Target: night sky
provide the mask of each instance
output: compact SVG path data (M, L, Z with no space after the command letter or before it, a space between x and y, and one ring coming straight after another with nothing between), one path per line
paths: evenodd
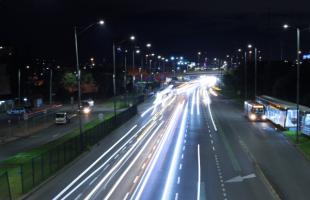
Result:
M222 0L212 1L205 0L179 1L175 0L169 1L160 0L156 1L142 0L123 1L115 0L63 1L59 0L0 0L0 20L1 24L0 39L0 44L15 46L20 57L27 58L52 58L63 64L70 65L74 64L73 25L84 26L102 18L106 21L106 27L95 27L80 37L80 45L81 61L85 60L92 56L101 59L105 58L109 62L111 55L111 45L113 40L118 41L135 34L137 39L137 45L143 45L147 42L151 42L154 47L154 52L167 56L174 55L183 55L194 59L197 51L204 51L208 57L223 56L231 53L234 49L245 47L246 43L251 43L261 49L265 58L280 59L281 46L285 57L294 58L295 36L294 31L282 31L281 26L286 22L304 28L310 26L310 0L304 0L287 1L279 0L250 1L242 0L226 1ZM302 51L310 51L310 32L304 32L302 36Z

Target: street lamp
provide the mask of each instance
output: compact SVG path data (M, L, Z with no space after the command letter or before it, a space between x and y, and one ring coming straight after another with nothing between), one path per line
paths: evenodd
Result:
M254 51L254 97L256 97L257 93L257 49L255 46ZM248 46L249 49L252 49L253 46L250 44ZM249 51L249 54L252 54L252 51Z
M151 43L147 43L146 46L147 48L151 48L152 44L151 46Z
M78 85L78 107L79 125L80 140L80 144L81 152L84 148L84 142L82 128L81 109L81 73L79 63L78 44L78 35L80 35L88 30L92 27L97 24L102 25L104 25L104 21L102 20L99 21L91 24L80 31L78 33L77 28L79 28L75 26L74 29L75 48L76 64L77 77Z
M299 96L300 90L300 28L296 27L295 26L296 30L297 43L296 48L297 66L297 72L296 77L297 75L296 84L296 108L297 116L296 133L296 143L299 143L299 137L300 121L299 106L299 102L300 94ZM283 27L285 29L287 29L291 27L287 24L284 24ZM303 29L306 30L308 29Z

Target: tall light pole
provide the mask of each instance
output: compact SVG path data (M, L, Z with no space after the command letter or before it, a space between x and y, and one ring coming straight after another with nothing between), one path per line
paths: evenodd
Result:
M21 103L21 71L19 67L18 72L18 102L20 106Z
M197 54L197 62L199 68L200 65L200 59L201 53L200 50Z
M299 138L300 120L300 83L300 28L296 27L296 43L297 41L296 50L297 70L296 79L296 116L297 120L296 125L296 143L299 143ZM283 28L286 29L290 28L290 26L284 23ZM309 29L305 29L303 30L307 30Z
M91 24L79 32L77 32L77 28L75 25L74 30L75 47L76 65L77 76L78 88L78 110L79 126L80 142L80 146L82 152L84 148L84 142L82 126L81 109L81 74L79 62L78 43L78 35L80 35L96 24L103 25L104 25L104 21L102 20L99 21L99 22Z
M117 77L115 77L116 71L116 61L115 44L113 41L113 48L112 46L113 56L113 76L112 74L113 78L113 91L114 99L113 97L114 109L114 117L116 121L116 82L115 78Z
M254 98L256 98L257 94L257 49L255 46L254 53L254 69L255 73L254 82Z
M244 77L245 81L244 79L245 88L244 86L245 90L245 100L247 100L247 53L245 50L244 55Z
M133 83L133 88L134 90L135 75L134 76L135 62L135 45L133 44L132 55L132 73L133 73L132 77L133 81L132 79ZM133 42L135 41L135 36L131 35L133 36L130 36L130 40Z
M49 85L49 103L51 106L52 102L52 86L53 72L52 68L50 68L50 78L49 82L50 80Z

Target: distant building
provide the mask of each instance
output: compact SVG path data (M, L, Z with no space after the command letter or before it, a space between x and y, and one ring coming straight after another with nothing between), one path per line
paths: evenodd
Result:
M0 92L0 98L7 97L11 95L12 94L11 81L11 77L9 71L9 67L11 63L12 49L12 48L4 46L1 46L0 51Z

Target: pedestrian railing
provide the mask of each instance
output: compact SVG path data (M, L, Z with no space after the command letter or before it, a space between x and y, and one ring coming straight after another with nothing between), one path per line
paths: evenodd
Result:
M85 147L91 146L95 144L122 124L127 121L137 113L137 106L135 105L109 119L102 121L93 127L83 131L83 137L78 134L71 138L64 140L56 140L49 144L44 145L44 148L40 147L24 153L20 153L5 161L0 164L0 200L15 199L28 192L48 178L64 166L70 162L82 153L81 143L83 143ZM81 142L80 138L83 138L83 142Z

